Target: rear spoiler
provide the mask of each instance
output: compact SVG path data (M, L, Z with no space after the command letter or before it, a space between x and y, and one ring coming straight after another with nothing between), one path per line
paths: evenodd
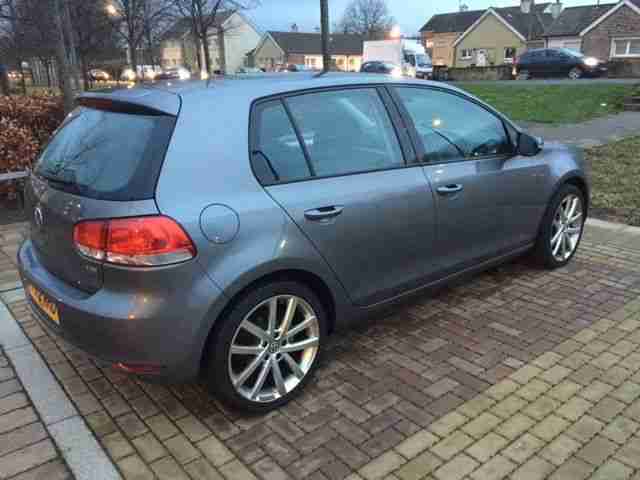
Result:
M176 94L164 90L137 88L135 89L126 89L116 90L109 92L98 92L84 93L76 98L76 103L80 106L119 113L123 113L143 115L164 115L177 116L179 112L181 104L180 97Z

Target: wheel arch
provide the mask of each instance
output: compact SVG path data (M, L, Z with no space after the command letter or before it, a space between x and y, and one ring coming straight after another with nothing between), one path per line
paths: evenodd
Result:
M336 296L327 283L321 276L308 270L297 268L282 268L264 274L258 277L253 279L237 290L227 301L211 324L207 336L200 354L200 371L202 372L206 366L206 359L208 358L212 341L216 334L222 323L219 320L224 318L229 312L247 292L262 285L278 281L294 281L306 286L314 292L318 297L324 308L327 315L328 325L328 333L330 334L335 330L338 307Z
M588 215L590 190L588 182L579 171L573 171L567 173L557 181L548 198L547 197L545 212L540 219L538 224L537 233L541 231L546 214L551 202L559 191L566 185L572 185L580 189L583 194L585 202L585 215Z

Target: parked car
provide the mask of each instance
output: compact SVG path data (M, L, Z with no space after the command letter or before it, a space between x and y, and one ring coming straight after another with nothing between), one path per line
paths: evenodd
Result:
M201 81L80 95L77 107L47 145L26 185L26 198L31 232L17 254L20 272L32 310L47 330L121 371L163 381L184 381L201 375L224 402L247 410L266 411L287 403L310 381L327 336L403 297L485 269L528 252L548 269L565 266L577 251L589 205L589 188L580 151L557 143L543 144L486 104L451 86L416 80L342 74L227 79L219 89Z
M402 69L398 66L391 63L378 61L370 61L362 64L361 69L361 73L374 73L387 74L392 75L398 77L402 76Z
M266 71L264 70L259 68L253 67L241 67L237 69L236 74L242 75L247 74L252 74L263 73Z
M191 78L191 72L187 69L183 67L177 67L175 68L169 68L164 70L156 75L155 78L157 80L172 80L170 79L186 80Z
M93 70L89 70L88 75L90 80L94 82L105 81L109 81L111 77L110 77L109 73L103 70L99 69L91 69Z
M277 71L290 72L297 72L312 71L313 69L303 64L287 64L289 65L284 65Z
M589 57L569 49L534 49L526 52L519 56L514 63L513 74L515 78L525 79L537 77L567 77L574 80L584 77L593 77L602 76L607 74L607 63L593 57Z

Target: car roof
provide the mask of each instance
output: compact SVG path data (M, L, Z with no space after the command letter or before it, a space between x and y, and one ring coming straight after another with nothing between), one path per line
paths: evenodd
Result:
M240 75L236 76L214 77L208 80L178 80L158 81L152 84L144 84L131 88L101 92L92 96L100 95L109 98L116 98L121 101L130 101L136 104L140 98L150 99L162 97L162 92L177 95L185 102L205 101L221 95L227 96L242 97L250 102L265 97L297 91L320 88L362 85L397 84L435 85L439 87L459 91L458 89L443 83L405 78L396 78L385 75L358 73L329 73L321 75L315 72L268 73L249 76Z

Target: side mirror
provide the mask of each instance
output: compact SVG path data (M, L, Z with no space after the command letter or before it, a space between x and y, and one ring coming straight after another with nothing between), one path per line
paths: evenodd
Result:
M544 143L541 138L537 138L525 133L520 133L518 140L518 154L525 156L534 156L538 154L541 150Z

